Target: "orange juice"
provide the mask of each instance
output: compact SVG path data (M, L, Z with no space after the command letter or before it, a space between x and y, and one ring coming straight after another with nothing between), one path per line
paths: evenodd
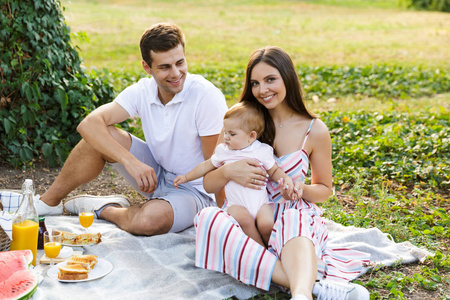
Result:
M79 216L80 224L85 228L86 228L90 227L93 223L94 219L94 213L87 212L83 212L79 214Z
M12 240L10 246L10 250L23 250L28 249L33 252L33 259L32 263L35 267L36 263L37 244L38 238L38 231L39 227L38 223L31 220L26 220L19 223L14 223L12 227Z
M44 250L47 257L51 258L55 258L59 255L61 248L61 243L57 242L49 242L44 244Z

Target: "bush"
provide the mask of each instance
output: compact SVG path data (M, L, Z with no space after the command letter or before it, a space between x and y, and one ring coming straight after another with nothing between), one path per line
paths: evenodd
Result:
M76 50L70 43L70 29L65 23L61 10L60 2L53 0L5 0L0 7L0 130L0 156L15 167L23 165L41 155L53 166L60 164L65 160L70 150L81 139L75 128L89 111L102 104L112 100L114 92L112 85L102 80L97 72L87 73L81 66L82 61Z
M367 66L298 66L298 75L308 98L316 95L325 100L331 97L353 96L358 97L373 97L381 99L393 99L429 96L437 94L450 92L450 75L446 69L428 69L416 67L409 67L381 65ZM195 69L190 72L202 75L218 87L225 95L227 100L236 101L242 88L245 70L221 70Z
M407 2L409 7L413 7L417 9L428 10L446 12L450 12L450 0L408 0Z
M333 145L333 163L335 184L339 186L347 183L355 183L355 175L359 176L364 182L364 188L367 188L383 179L391 180L409 187L419 184L424 187L447 190L450 186L450 138L450 117L443 108L439 113L430 112L400 113L393 111L387 111L382 114L361 111L355 112L330 112L322 115L322 119L330 129Z

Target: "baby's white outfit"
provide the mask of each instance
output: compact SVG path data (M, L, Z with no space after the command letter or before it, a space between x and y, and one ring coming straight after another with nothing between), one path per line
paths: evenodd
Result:
M214 153L211 158L212 164L217 168L225 164L248 158L255 159L259 161L264 169L269 170L274 166L275 161L272 147L257 140L249 146L243 149L237 150L231 150L223 143L217 146ZM233 181L229 181L225 186L226 200L223 208L224 210L233 205L238 205L246 208L253 217L254 218L263 204L269 204L268 193L265 187L259 190L257 190L245 187Z

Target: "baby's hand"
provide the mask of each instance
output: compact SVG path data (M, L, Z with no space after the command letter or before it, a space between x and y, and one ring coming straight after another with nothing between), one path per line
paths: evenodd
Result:
M286 181L282 178L279 178L281 179L277 182L280 184L280 191L283 198L287 200L297 200L299 199L295 189L294 190L294 185L291 178L287 178Z
M188 182L187 177L186 179L186 175L180 175L176 177L173 182L176 189L179 185L184 183Z

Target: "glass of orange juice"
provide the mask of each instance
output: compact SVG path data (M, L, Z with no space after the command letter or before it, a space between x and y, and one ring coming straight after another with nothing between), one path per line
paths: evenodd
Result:
M53 259L57 257L59 255L61 248L62 238L62 234L61 232L56 230L51 230L53 231L48 231L44 232L44 249L46 256L50 258L51 262L51 265L55 265Z
M82 227L84 227L86 233L89 227L93 224L94 218L94 206L91 204L86 203L81 201L82 202L77 203L79 220Z

